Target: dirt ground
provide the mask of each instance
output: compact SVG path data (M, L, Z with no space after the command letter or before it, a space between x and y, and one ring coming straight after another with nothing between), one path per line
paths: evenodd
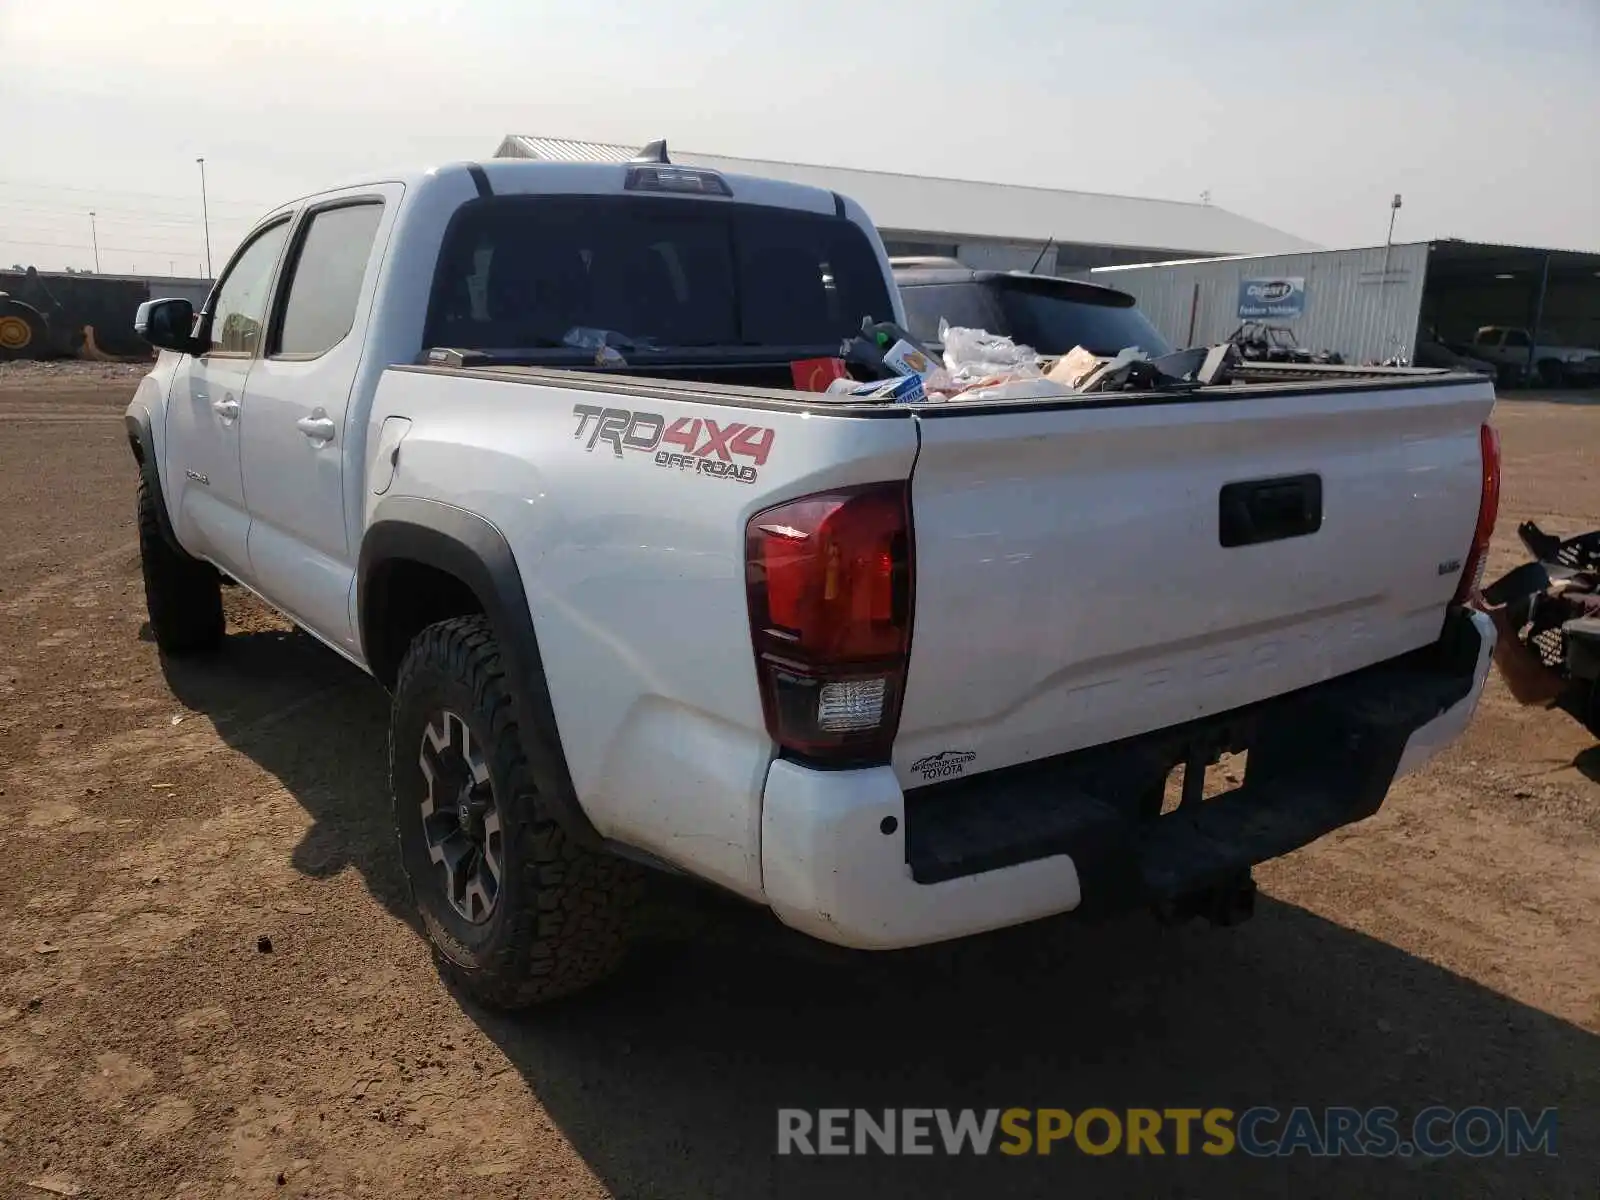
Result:
M138 368L0 368L0 794L14 850L0 878L0 1189L5 1196L634 1197L1032 1197L1095 1194L1594 1196L1600 1164L1600 746L1564 714L1518 710L1496 679L1465 742L1396 790L1379 816L1261 869L1257 918L1236 929L1162 928L1143 916L1091 927L1060 919L961 945L887 957L817 958L752 916L710 910L698 942L659 941L620 981L579 1003L512 1019L486 1014L443 987L406 909L385 793L386 696L348 665L230 589L230 644L218 665L163 669L146 627L132 520L133 471L119 418ZM1559 1157L1354 1160L1110 1157L778 1159L776 1107L1393 1106L1406 1115L1432 1104L1560 1109ZM1514 525L1531 516L1566 534L1600 525L1600 398L1572 396L1502 402L1506 490L1491 577L1520 559Z

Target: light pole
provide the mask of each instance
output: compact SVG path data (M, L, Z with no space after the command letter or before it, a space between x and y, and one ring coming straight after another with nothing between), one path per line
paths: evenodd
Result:
M100 262L98 252L98 246L96 220L96 212L90 209L89 214L91 221L91 232L94 256L95 272L100 274Z
M1397 214L1402 205L1402 195L1396 192L1392 199L1390 207L1391 213L1388 231L1386 238L1383 268L1383 276L1380 282L1380 286L1387 284L1390 256L1394 225Z
M206 257L206 272L208 278L212 277L212 271L211 252L209 238L209 222L204 165L205 159L199 156L196 160L200 171L202 201Z

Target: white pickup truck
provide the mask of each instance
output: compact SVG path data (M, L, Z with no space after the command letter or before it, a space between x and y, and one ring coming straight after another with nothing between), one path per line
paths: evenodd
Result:
M1588 386L1600 379L1600 349L1555 344L1553 340L1540 340L1536 345L1528 329L1508 327L1486 326L1477 330L1471 346L1471 353L1496 365L1505 379L1515 381L1530 377L1542 386L1555 388L1567 385Z
M1496 515L1499 457L1487 380L1441 371L1256 366L1213 386L1025 400L880 405L792 387L791 361L834 353L865 317L905 322L882 243L862 208L827 190L669 166L663 152L618 165L492 161L361 183L284 204L245 237L198 315L181 299L144 304L136 325L162 355L127 409L150 626L163 654L202 654L225 644L219 581L231 577L391 691L390 781L402 862L442 966L484 1002L512 1008L579 990L617 965L646 870L671 869L755 902L813 938L862 950L928 944L1058 914L1144 907L1235 916L1250 897L1250 867L1376 812L1393 781L1452 741L1470 718L1491 659L1493 625L1467 605ZM1242 785L1207 798L1205 765L1246 751ZM1164 783L1182 766L1182 802L1163 813Z

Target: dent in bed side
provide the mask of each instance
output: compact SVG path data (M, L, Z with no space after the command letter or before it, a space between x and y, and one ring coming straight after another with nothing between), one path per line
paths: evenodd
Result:
M598 847L602 842L577 799L563 753L532 619L513 552L498 529L480 516L445 503L407 496L393 496L380 501L362 541L357 571L356 598L362 653L369 669L387 687L391 687L412 637L429 623L468 611L481 611L489 618L498 638L524 744L537 751L530 763L540 792L567 834L586 847Z

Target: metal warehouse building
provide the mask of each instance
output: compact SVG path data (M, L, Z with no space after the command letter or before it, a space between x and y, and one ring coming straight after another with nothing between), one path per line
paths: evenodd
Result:
M839 192L859 202L874 219L891 255L936 255L956 258L976 268L1035 269L1047 273L1066 273L1112 264L1217 255L1317 250L1313 243L1211 205L728 157L670 149L672 161L726 172L779 179ZM502 141L496 156L559 161L626 162L640 147L512 134Z
M1379 362L1397 354L1413 360L1420 340L1470 347L1477 329L1499 325L1529 332L1523 344L1540 345L1600 347L1600 253L1518 247L1444 239L1435 241L1297 254L1253 255L1101 268L1081 276L1131 293L1164 336L1178 345L1204 345L1226 340L1246 319L1289 327L1302 347L1337 351L1348 363Z

